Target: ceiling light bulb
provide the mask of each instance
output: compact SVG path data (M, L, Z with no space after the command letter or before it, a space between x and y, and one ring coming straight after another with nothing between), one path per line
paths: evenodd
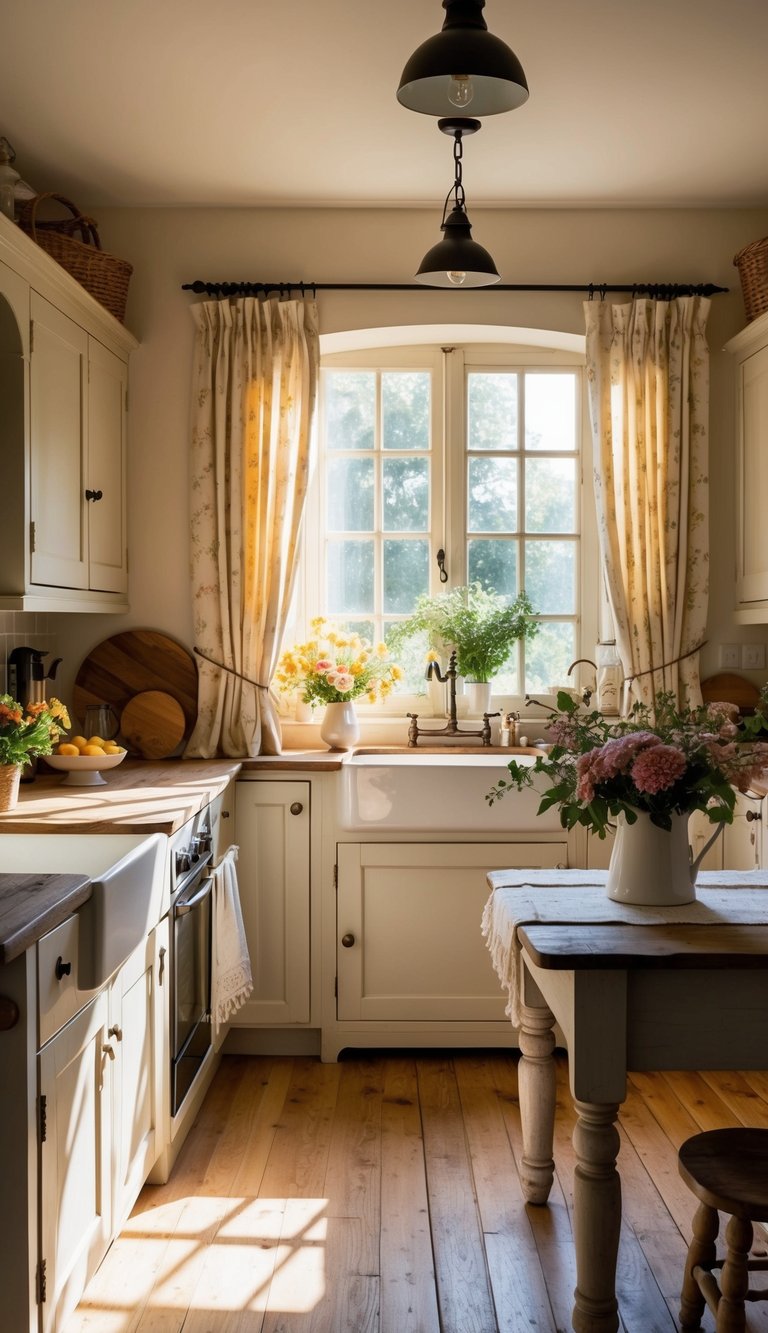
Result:
M463 74L450 75L448 90L448 100L458 108L465 108L471 103L474 95L474 85L469 75Z
M454 270L447 271L447 276L450 283L455 286L461 286L465 281L467 276L466 271Z

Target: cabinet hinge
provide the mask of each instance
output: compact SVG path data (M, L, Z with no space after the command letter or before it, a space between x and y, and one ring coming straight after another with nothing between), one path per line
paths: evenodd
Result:
M333 879L334 888L338 890L338 864L334 864Z
M39 1100L39 1139L40 1143L45 1142L47 1137L47 1095L40 1095Z
M125 394L125 412L128 413L129 407L129 392L126 387Z
M30 320L30 330L29 334L30 350L30 355L34 349L34 333L35 325L33 320Z
M338 976L336 976L334 980L334 994L335 998L338 998Z
M36 1297L38 1305L46 1302L47 1294L46 1260L42 1259L38 1262L36 1274Z
M36 535L36 528L35 521L30 521L30 553L34 553L35 549Z

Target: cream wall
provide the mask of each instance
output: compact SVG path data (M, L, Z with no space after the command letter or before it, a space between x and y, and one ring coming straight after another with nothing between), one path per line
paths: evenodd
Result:
M409 282L422 255L439 237L439 207L432 210L101 210L98 217L103 246L134 264L126 323L141 342L131 361L129 488L130 614L119 616L53 616L57 652L64 656L62 691L65 696L86 651L106 636L135 625L160 629L191 646L187 502L188 404L192 345L191 294L180 291L182 283L196 279ZM475 238L491 249L504 281L516 283L580 283L608 281L711 281L732 291L714 299L708 328L712 358L711 469L712 495L710 642L704 657L705 675L718 668L717 644L768 639L768 627L736 627L731 620L734 579L733 474L733 378L729 357L720 351L726 340L746 323L733 256L742 245L768 232L768 211L746 210L568 210L471 210ZM419 290L406 292L318 293L321 332L406 324L470 323L510 325L584 333L581 294Z

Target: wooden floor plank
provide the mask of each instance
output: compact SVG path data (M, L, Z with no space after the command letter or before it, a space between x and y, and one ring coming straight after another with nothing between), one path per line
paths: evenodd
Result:
M231 1194L241 1197L253 1197L258 1195L269 1155L271 1150L290 1084L293 1068L291 1060L286 1057L271 1062L267 1083L251 1121L248 1134L243 1143L241 1160L230 1183Z
M506 1131L496 1087L485 1059L468 1056L454 1064L471 1165L499 1328L502 1333L515 1333L528 1322L540 1333L554 1333L555 1322L524 1201L519 1178Z
M444 1333L487 1333L497 1327L487 1273L481 1228L467 1148L458 1090L451 1059L436 1057L417 1060L419 1095L422 1114L431 1227L435 1254L436 1280Z
M380 1184L381 1162L381 1118L383 1094L383 1060L362 1059L341 1064L336 1108L329 1145L324 1187L328 1217L356 1220L358 1226L349 1234L354 1235L355 1242L339 1276L379 1276Z
M524 1205L535 1243L557 1330L570 1330L576 1275L575 1257L569 1209L556 1171L547 1206ZM523 1156L517 1078L518 1058L516 1054L489 1058L489 1066L499 1097L499 1103L507 1134L516 1162ZM567 1088L565 1101L559 1086L557 1096L557 1122L562 1114L572 1108Z
M291 1078L274 1132L259 1189L261 1197L294 1197L315 1198L323 1195L332 1127L338 1094L341 1066L337 1064L322 1064L315 1060L301 1059L295 1061Z
M402 1333L440 1333L426 1178L426 1170L416 1069L413 1060L387 1059L384 1070L382 1117L380 1278L381 1282L381 1328Z

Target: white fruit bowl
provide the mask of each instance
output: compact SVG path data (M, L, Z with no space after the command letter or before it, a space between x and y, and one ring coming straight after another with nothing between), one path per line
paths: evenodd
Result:
M99 755L80 755L76 756L52 754L44 757L46 763L56 770L68 773L62 785L88 786L95 785L106 785L100 771L115 767L126 758L126 751L117 754Z

